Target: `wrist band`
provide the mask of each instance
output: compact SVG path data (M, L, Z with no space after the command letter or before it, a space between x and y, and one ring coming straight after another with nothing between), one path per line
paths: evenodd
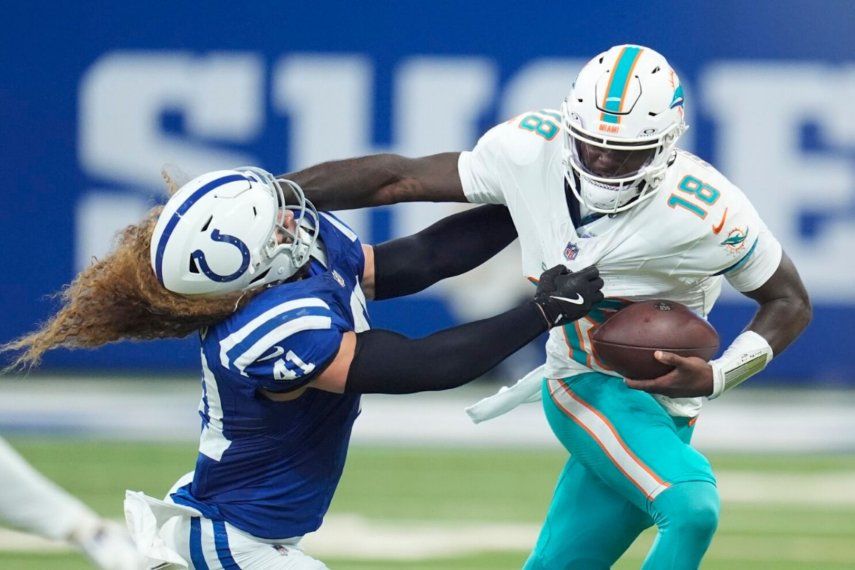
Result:
M773 351L765 338L753 331L746 331L739 335L719 359L709 361L713 371L713 392L707 399L715 399L725 392L739 385L750 377L764 369L773 356Z

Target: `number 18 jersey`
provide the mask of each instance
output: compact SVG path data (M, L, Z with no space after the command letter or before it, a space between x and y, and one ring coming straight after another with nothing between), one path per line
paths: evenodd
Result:
M594 370L616 375L597 360L591 349L591 330L629 302L661 298L680 302L706 318L719 295L723 276L739 291L751 291L761 286L776 271L782 256L781 247L743 193L712 166L687 152L679 151L655 195L627 211L602 217L582 216L577 228L571 218L565 184L559 112L546 110L521 115L488 131L471 152L461 152L458 167L464 192L469 202L507 205L519 235L524 276L537 278L543 270L562 263L573 271L596 264L605 282L605 300L579 321L552 329L547 345L547 375L556 379ZM657 395L658 400L672 415L693 416L700 410L701 398L672 399Z

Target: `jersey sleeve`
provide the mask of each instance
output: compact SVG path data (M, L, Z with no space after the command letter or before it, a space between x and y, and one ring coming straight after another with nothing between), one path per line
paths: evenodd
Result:
M246 371L250 378L254 379L260 387L273 392L289 392L304 386L326 369L338 352L344 332L335 327L324 329L305 330L294 334L268 350L272 356L266 359L258 359L247 367ZM283 350L279 354L278 346Z
M728 281L737 291L746 292L755 290L762 286L774 273L780 264L783 254L782 246L764 224L759 230L755 240L746 253L735 263L721 272Z
M221 365L253 381L261 388L277 392L289 392L306 385L329 365L339 350L344 331L325 301L315 298L306 298L288 301L266 311L221 341L220 355Z
M741 292L753 291L763 285L777 269L782 257L782 247L744 193L713 167L693 156L682 156L683 165L680 180L670 195L666 192L662 198L671 208L671 219L682 220L678 226L670 226L666 229L681 235L681 239L687 246L681 257L680 271L690 276L702 278L709 275L724 276L733 287Z
M717 275L723 275L737 291L746 292L759 288L770 278L779 265L782 255L781 245L765 224L756 210L742 191L733 186L724 190L720 217L716 217L717 222L707 239L707 249L711 251L710 259L714 260Z
M498 176L501 165L503 150L501 142L503 126L498 125L483 135L472 151L461 152L458 162L458 170L464 194L469 202L484 204L507 204Z
M458 162L458 170L464 194L469 202L512 206L519 198L520 189L539 184L544 175L547 161L554 155L555 143L560 144L559 134L560 115L555 110L543 110L525 113L495 126L482 136L472 151L461 153Z

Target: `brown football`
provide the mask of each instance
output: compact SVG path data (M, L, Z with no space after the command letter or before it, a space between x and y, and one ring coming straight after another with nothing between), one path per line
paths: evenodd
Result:
M719 347L719 336L711 325L680 303L664 300L650 300L634 303L618 311L604 323L596 328L592 337L594 351L597 358L609 368L628 378L637 379L653 379L666 373L673 368L655 360L654 351L662 350L685 356L695 356L708 360L715 355Z

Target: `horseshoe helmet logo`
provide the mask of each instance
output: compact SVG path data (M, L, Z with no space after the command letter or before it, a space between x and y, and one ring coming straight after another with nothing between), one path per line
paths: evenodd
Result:
M246 244L237 237L226 234L220 233L218 229L214 229L210 236L213 241L228 243L234 246L240 251L242 258L241 264L235 272L227 275L221 275L213 271L208 264L203 251L200 248L191 253L191 257L205 276L213 281L220 282L228 282L233 281L241 277L248 269L250 262L250 253Z

